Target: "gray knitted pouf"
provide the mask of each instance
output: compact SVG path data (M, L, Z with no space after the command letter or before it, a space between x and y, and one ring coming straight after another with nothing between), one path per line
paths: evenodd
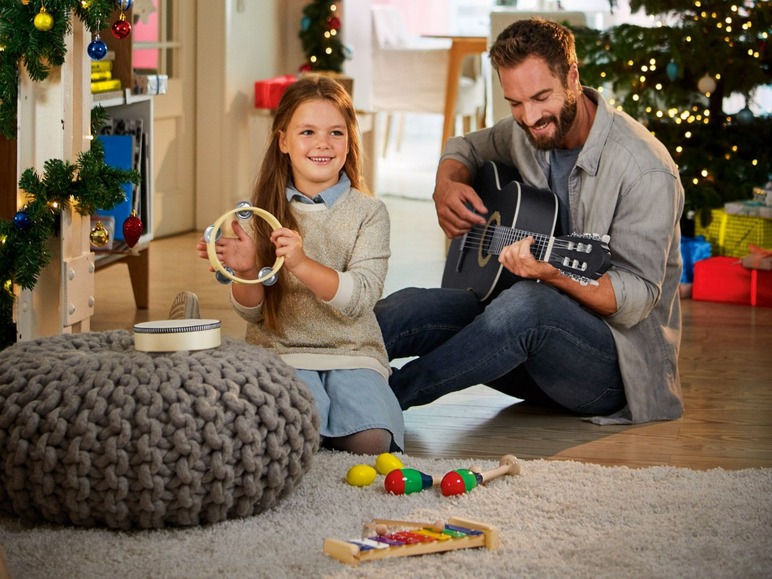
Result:
M159 354L134 351L132 335L125 330L65 335L18 343L0 352L0 511L19 516L25 523L46 522L125 529L204 524L260 513L276 504L299 484L319 446L319 419L311 393L281 359L263 349L224 336L220 348Z

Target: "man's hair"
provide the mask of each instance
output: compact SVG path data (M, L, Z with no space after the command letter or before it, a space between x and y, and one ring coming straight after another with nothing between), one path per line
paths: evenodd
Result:
M529 57L537 57L544 60L553 74L564 81L567 77L571 64L578 64L573 33L567 28L555 22L539 18L530 18L515 21L500 33L489 52L491 64L498 73L502 69L516 67Z

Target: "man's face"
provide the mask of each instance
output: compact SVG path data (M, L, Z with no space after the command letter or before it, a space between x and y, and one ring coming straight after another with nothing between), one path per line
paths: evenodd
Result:
M576 73L574 67L569 74L569 87L564 86L562 80L553 75L546 63L541 58L531 57L515 68L500 69L499 73L504 94L515 120L526 133L534 146L542 151L560 148L576 117L577 101L578 95L572 87L579 84L572 81Z

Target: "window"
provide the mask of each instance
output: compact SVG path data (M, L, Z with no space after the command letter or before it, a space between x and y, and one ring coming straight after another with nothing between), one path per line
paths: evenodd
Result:
M157 74L165 74L172 78L179 75L178 67L180 44L178 38L178 33L174 16L181 0L135 0L133 11L134 21L132 32L133 40L133 65L135 69L151 71Z

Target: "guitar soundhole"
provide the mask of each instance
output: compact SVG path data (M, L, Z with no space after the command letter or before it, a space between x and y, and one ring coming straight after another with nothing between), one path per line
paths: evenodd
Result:
M501 219L499 212L497 211L492 213L490 218L486 224L479 233L480 238L477 253L479 267L485 267L489 261L493 253L499 253L490 249L493 242L494 234L498 225L500 225Z

